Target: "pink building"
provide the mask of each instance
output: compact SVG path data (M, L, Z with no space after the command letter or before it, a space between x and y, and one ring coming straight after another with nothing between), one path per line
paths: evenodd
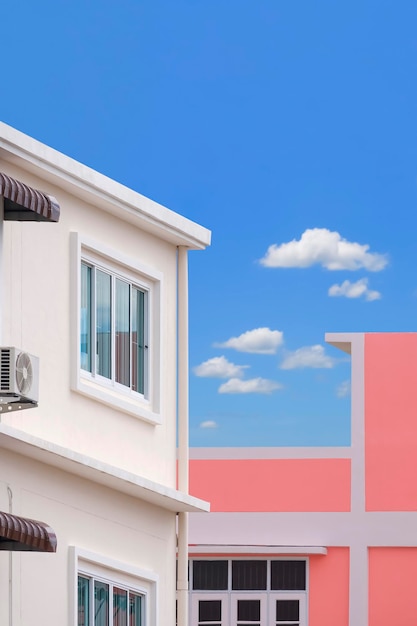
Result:
M211 502L211 513L190 514L189 531L190 551L190 626L290 626L388 626L417 623L417 333L374 334L328 334L326 341L352 356L352 405L351 446L330 448L199 448L190 450L190 490L192 494Z

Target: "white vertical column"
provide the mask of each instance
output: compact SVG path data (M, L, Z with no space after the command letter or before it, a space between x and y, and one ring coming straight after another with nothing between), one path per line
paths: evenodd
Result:
M350 551L350 559L349 618L349 622L350 626L364 625L368 624L368 551L367 546L362 542L351 542Z
M189 484L188 468L189 462L189 409L188 405L189 399L189 374L188 351L188 265L187 248L180 246L178 249L178 488L188 494Z
M177 360L178 374L178 489L188 494L189 486L189 387L188 336L188 263L187 248L180 246L178 250L178 342L178 356ZM188 513L178 513L178 564L177 587L178 609L178 626L188 626Z
M351 391L351 446L352 450L351 471L351 499L352 537L350 544L349 620L350 626L364 625L368 623L368 549L366 544L365 519L366 512L365 473L365 349L364 333L353 335L351 345L352 370Z

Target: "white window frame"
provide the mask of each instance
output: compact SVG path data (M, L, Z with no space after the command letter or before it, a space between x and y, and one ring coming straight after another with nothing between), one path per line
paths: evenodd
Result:
M161 401L162 397L161 363L162 327L161 295L163 279L162 273L93 240L82 236L78 233L71 233L71 368L71 388L75 391L129 414L153 424L160 424L162 411ZM82 369L81 365L80 344L81 314L81 265L82 261L123 279L147 292L147 332L148 338L146 388L143 395L105 378Z
M153 572L134 567L119 561L108 558L78 547L70 546L70 599L69 626L78 626L78 575L103 581L112 585L119 585L141 595L143 603L142 611L143 619L142 626L157 626L157 604L158 576Z

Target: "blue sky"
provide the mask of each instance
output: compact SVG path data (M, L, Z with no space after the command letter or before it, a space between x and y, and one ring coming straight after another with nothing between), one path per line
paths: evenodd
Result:
M324 332L373 331L415 331L417 310L416 247L417 158L417 2L409 0L312 1L306 0L142 0L111 2L107 0L17 0L2 7L2 69L0 119L26 133L213 230L212 248L190 254L190 443L197 446L348 445L350 363L346 356L324 343Z

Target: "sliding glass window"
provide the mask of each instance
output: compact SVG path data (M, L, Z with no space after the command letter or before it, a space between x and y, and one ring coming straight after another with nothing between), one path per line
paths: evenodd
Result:
M147 362L148 356L147 325L146 321L147 311L147 291L122 277L83 261L81 267L80 356L81 369L133 390L144 395L146 390Z

